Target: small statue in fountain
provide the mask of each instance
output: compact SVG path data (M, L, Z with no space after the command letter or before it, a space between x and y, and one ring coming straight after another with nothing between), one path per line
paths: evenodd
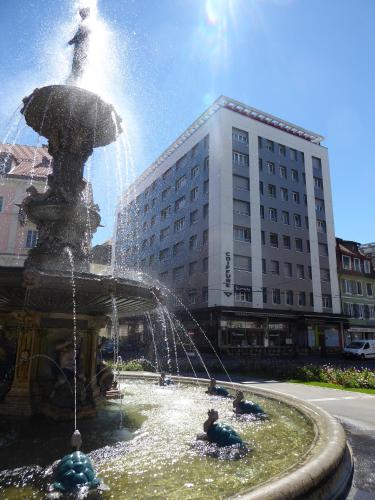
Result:
M242 415L246 414L249 415L253 415L262 418L266 417L266 414L264 410L261 406L254 402L245 400L244 394L241 390L236 391L236 396L233 402L233 406L234 412L238 415Z
M166 373L163 371L162 371L159 378L158 383L159 386L173 385L174 383L172 379L168 377L166 377Z
M64 495L67 494L80 492L80 490L91 491L89 490L103 489L103 484L99 478L97 478L90 459L83 453L79 451L82 445L82 436L77 428L71 438L72 453L64 456L57 464L54 471L54 476L53 491Z
M224 397L231 397L227 389L224 388L216 385L216 381L213 377L212 379L211 377L209 386L206 392L207 394L212 395Z
M68 43L70 45L74 45L74 49L72 67L71 75L69 77L67 81L68 84L74 85L83 75L87 61L88 55L90 30L88 26L87 19L90 15L90 7L79 8L79 14L81 18L81 22L75 35Z
M201 440L205 440L215 444L219 447L225 447L229 446L238 445L241 447L245 447L245 444L240 436L233 428L226 424L221 423L217 423L219 416L218 411L214 409L210 409L207 414L208 416L203 425L204 434L197 435L197 439Z

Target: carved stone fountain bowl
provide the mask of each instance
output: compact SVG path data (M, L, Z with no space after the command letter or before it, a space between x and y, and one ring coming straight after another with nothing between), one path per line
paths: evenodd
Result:
M78 87L66 85L52 85L35 89L32 94L24 99L24 106L21 112L24 114L27 124L43 136L49 139L53 138L55 134L64 132L68 129L84 135L89 138L94 148L108 145L114 141L122 130L120 125L121 120L111 104L106 103L97 95L87 90Z
M72 289L71 272L62 272L44 271L12 267L0 267L0 312L20 311L25 308L32 311L72 314ZM113 310L113 298L115 298L118 315L122 317L127 316L138 315L155 308L159 300L163 300L159 290L146 287L132 280L81 272L75 272L75 281L76 313L95 316L110 315ZM28 288L27 303L25 303L25 295Z

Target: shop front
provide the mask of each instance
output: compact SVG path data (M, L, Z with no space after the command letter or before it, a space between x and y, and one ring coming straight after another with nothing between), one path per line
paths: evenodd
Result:
M347 345L351 342L357 340L375 340L375 327L350 326L345 332L345 345Z

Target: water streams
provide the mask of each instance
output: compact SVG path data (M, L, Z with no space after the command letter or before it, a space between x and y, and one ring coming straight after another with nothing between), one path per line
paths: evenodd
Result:
M74 261L73 254L70 248L66 247L66 251L69 257L70 264L71 268L71 274L72 296L72 307L73 329L73 336L74 358L74 430L77 430L77 332L76 309L76 289L74 271Z

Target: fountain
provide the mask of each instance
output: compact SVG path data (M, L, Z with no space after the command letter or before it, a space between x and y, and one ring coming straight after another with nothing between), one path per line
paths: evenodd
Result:
M86 186L83 174L85 163L96 148L105 146L115 141L121 132L121 119L113 107L96 94L75 85L84 72L87 54L89 31L83 24L90 13L88 9L79 9L82 21L74 38L69 43L74 45L72 71L67 85L52 85L37 89L23 100L22 112L28 125L40 135L48 139L48 150L53 159L52 174L48 176L48 189L40 194L33 185L29 187L21 208L28 218L38 229L38 243L30 251L23 268L0 268L0 317L3 333L14 337L17 342L14 376L10 387L2 387L3 391L9 389L0 405L0 414L13 415L29 415L40 413L59 419L72 419L78 399L78 417L95 415L99 390L96 380L96 357L98 332L103 328L115 305L118 314L122 316L141 313L154 307L158 291L147 288L135 281L95 275L89 272L90 260L90 238L100 224L99 208L92 203L88 205L82 194ZM73 403L73 370L75 375Z
M337 498L344 492L353 468L342 427L332 416L306 403L258 387L252 388L251 401L246 400L243 385L212 381L207 395L202 386L207 380L195 378L179 377L176 338L183 348L181 323L174 321L164 306L160 289L144 286L136 281L90 273L90 237L100 224L98 207L84 202L82 194L85 187L82 168L94 149L114 142L121 131L121 120L113 107L91 92L75 85L85 70L89 31L83 24L91 12L80 9L81 24L70 44L74 46L72 72L66 85L53 85L37 89L25 99L22 111L28 125L48 140L48 149L53 159L53 171L46 192L40 193L31 185L22 204L23 211L39 230L38 244L30 252L23 268L0 268L0 334L9 340L9 353L16 344L13 379L1 386L0 421L0 494L5 491L5 498L43 498L48 484L54 481L55 490L65 493L71 490L70 476L74 484L99 485L93 467L111 488L108 498L225 498L235 494L248 499L304 498ZM122 377L118 382L127 406L112 401L101 407L96 376L97 337L110 315L114 317L145 313L154 343L156 364L161 368L150 311L157 306L161 326L160 333L165 343L169 369L171 360L167 329L171 328L178 376L175 380L150 374ZM208 408L212 406L204 430L210 432L228 431L234 444L246 443L251 451L236 461L194 437L200 431ZM65 452L73 418L75 431L72 438L73 453L66 455L52 472L50 464ZM30 432L29 422L14 417L35 415L40 419ZM81 436L77 429L78 419L88 457L80 452ZM218 413L229 426L216 425ZM248 420L247 410L262 416ZM231 399L237 389L234 412ZM209 376L202 357L196 352Z

